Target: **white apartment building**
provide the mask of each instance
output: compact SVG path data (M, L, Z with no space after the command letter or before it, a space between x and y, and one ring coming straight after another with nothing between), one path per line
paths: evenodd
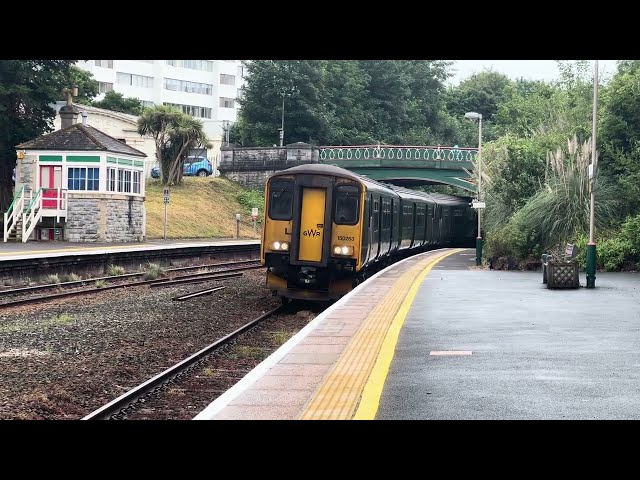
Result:
M240 60L89 60L77 62L79 67L91 72L99 84L100 95L95 100L101 100L106 92L114 90L128 97L135 97L142 101L144 107L156 104L171 104L196 117L203 121L205 130L214 147L208 153L210 159L214 160L219 156L220 148L224 143L224 127L235 122L237 118L238 104L237 100L244 77L244 68Z

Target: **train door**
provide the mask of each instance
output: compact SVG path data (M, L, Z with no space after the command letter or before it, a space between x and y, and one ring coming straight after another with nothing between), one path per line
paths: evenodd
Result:
M433 223L433 205L428 203L427 208L427 218L426 222L427 226L427 242L430 246L434 243L433 236L434 231L433 233L434 228Z
M378 257L380 250L380 197L375 198L372 196L373 203L372 218L372 235L371 239L372 255L372 260Z
M381 254L385 255L389 252L391 237L391 200L388 198L381 198L381 243Z
M399 198L392 198L391 201L391 210L392 214L391 231L391 235L390 235L392 247L391 246L392 251L396 251L399 247L400 241L400 219L399 208L400 202Z
M296 180L293 203L294 207L292 230L298 234L292 236L291 253L291 263L299 265L326 266L330 252L331 228L331 208L333 197L332 190L333 184L330 178L324 177L299 175Z

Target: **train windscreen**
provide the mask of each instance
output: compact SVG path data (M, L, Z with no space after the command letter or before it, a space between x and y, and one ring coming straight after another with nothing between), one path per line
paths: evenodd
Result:
M270 183L269 217L274 220L292 220L293 204L293 182L289 181L275 180Z
M359 189L357 186L349 185L338 185L335 190L335 208L334 223L341 225L354 225L358 223L359 203Z

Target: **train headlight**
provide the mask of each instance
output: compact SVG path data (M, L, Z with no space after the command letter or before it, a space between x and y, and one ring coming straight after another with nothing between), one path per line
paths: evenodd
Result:
M281 242L277 241L272 243L272 250L281 251L288 251L289 246L287 242Z
M333 251L334 255L348 256L352 256L353 254L354 248L351 246L343 246L337 245L333 247Z

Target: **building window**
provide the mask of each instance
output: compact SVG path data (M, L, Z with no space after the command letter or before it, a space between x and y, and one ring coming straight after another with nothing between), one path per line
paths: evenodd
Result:
M114 192L116 191L116 168L108 168L107 171L107 191Z
M235 85L235 77L234 75L224 74L220 74L220 84L231 85Z
M149 108L154 106L154 102L150 101L146 101L142 100L141 102L141 106L144 108Z
M197 70L201 70L211 72L213 71L213 61L207 60L166 60L166 64L171 66L183 68L187 68Z
M112 69L113 67L113 60L96 60L94 61L96 66L104 68L108 68Z
M109 167L107 171L107 191L113 192L141 194L141 172L135 170L118 168L114 167Z
M132 171L130 170L124 170L124 192L127 193L131 193L132 175Z
M183 91L189 93L198 93L208 95L212 95L213 85L200 83L167 78L164 78L164 88L168 90L177 91Z
M234 104L235 102L233 98L220 97L220 101L219 106L225 108L234 108Z
M98 82L99 84L99 92L100 94L109 92L113 90L113 83L105 82Z
M99 168L75 167L68 167L68 190L95 191L99 191Z
M195 117L202 118L211 118L212 109L210 108L197 106L177 104L169 103L166 102L163 104L179 108L184 112Z
M137 171L133 171L133 193L135 193L139 194L140 192L140 178L141 172Z
M237 67L237 74L239 78L243 78L244 76L244 65L243 67L242 65Z
M117 72L117 83L123 85L127 85L146 88L153 88L153 77Z

